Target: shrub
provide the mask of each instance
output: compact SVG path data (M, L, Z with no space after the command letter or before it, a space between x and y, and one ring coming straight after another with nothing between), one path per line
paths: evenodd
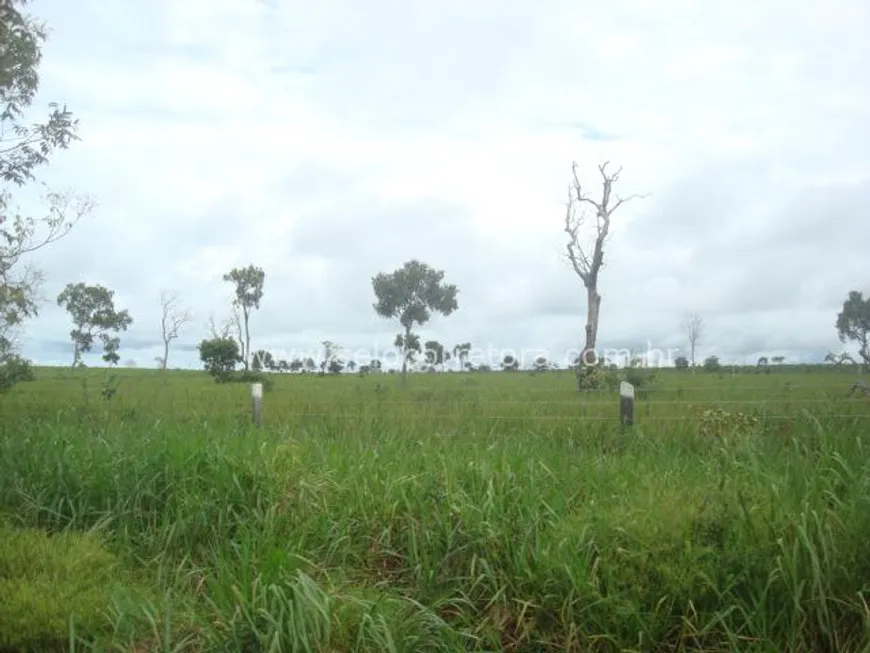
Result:
M6 391L17 383L22 382L33 381L35 377L29 361L16 354L9 353L0 357L0 392Z
M198 346L200 357L207 372L214 377L216 382L227 382L235 368L236 364L242 360L240 355L238 343L232 338L214 338L201 341Z
M656 380L656 376L653 371L646 369L634 367L627 367L623 373L623 379L627 382L631 384L637 389L650 385Z
M36 530L22 530L0 525L0 649L26 651L62 649L62 644L68 643L71 621L76 634L89 634L106 625L103 612L111 599L111 591L119 565L114 556L104 549L96 537L72 532L52 534Z
M699 429L700 434L706 437L715 437L721 439L729 435L743 436L758 432L760 424L757 417L739 412L730 412L719 409L707 409L701 415Z
M721 364L717 356L712 355L705 359L703 365L704 369L709 372L717 372L721 370Z
M618 388L620 381L618 374L614 371L606 368L602 365L586 366L582 367L577 370L578 387L582 390L614 390Z

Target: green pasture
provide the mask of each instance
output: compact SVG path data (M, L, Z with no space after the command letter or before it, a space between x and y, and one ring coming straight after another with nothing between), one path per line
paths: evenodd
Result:
M251 425L250 384L217 384L200 372L41 368L35 381L19 384L0 400L0 651L765 651L864 651L870 644L867 600L870 577L870 398L848 392L856 373L819 368L700 372L667 370L639 388L633 429L619 427L617 392L576 393L570 372L414 374L404 388L396 375L272 375L264 396L263 429Z

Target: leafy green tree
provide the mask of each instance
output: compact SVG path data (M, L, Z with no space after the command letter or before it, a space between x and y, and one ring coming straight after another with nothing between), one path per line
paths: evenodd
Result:
M118 352L120 345L120 338L116 337L108 337L104 338L102 343L103 347L103 352L102 359L111 365L117 365L120 359Z
M223 280L232 282L235 287L234 307L242 311L243 333L239 333L240 341L244 335L244 340L240 342L242 346L241 356L245 371L249 370L250 347L249 320L251 311L259 308L263 293L265 274L261 268L250 265L243 268L235 268L223 276Z
M689 369L690 363L689 359L685 356L678 356L674 361L676 369L681 370Z
M717 372L721 370L721 364L718 357L714 355L711 355L704 360L703 367L705 371L712 372Z
M321 374L325 374L329 371L334 370L336 366L335 364L337 360L337 353L340 349L339 345L329 340L325 340L321 343L324 348L324 357L320 364ZM343 363L341 367L343 370Z
M424 345L424 358L427 364L438 367L443 367L446 361L450 360L451 355L441 343L435 340L429 340Z
M22 11L27 0L4 0L0 5L0 85L1 118L4 124L0 138L4 144L0 150L0 179L20 185L34 179L34 169L47 163L49 155L57 149L66 149L73 140L77 140L78 122L65 106L60 109L56 103L49 103L50 111L46 122L29 126L22 124L25 111L31 106L38 90L40 81L38 69L42 59L41 46L48 36L44 25Z
M8 390L17 383L27 381L33 381L35 378L30 362L17 354L11 353L6 356L2 364L0 364L0 393L4 392Z
M501 364L503 370L509 372L515 371L519 369L519 362L516 357L510 354L505 355Z
M468 359L471 349L471 343L467 342L465 343L457 344L453 350L453 356L460 361L460 369L467 369L468 365Z
M534 370L537 372L544 372L550 369L550 364L545 356L540 356L535 359L534 364Z
M228 381L237 363L241 361L239 345L233 337L218 337L202 340L198 346L200 358L204 365L205 370L214 377L216 382Z
M276 363L273 354L265 350L257 350L252 357L251 366L254 371L262 371L263 369L272 370L276 369Z
M403 355L403 368L402 373L406 376L407 368L407 364L413 364L416 360L416 355L422 352L422 348L420 339L418 335L414 333L398 333L394 341L394 345Z
M444 283L444 272L435 269L417 260L410 260L400 268L391 273L380 273L371 279L377 300L373 305L377 314L386 318L397 318L404 329L404 333L400 335L403 354L402 377L404 382L407 378L407 367L409 360L414 351L419 351L419 338L417 338L415 350L412 330L415 326L420 326L428 322L433 311L448 316L458 308L457 297L458 291L455 285Z
M120 342L119 338L113 338L109 334L125 331L133 321L127 310L116 310L114 303L114 292L101 285L90 285L80 282L75 284L69 283L57 298L57 304L65 308L71 315L74 327L70 332L74 348L73 367L80 365L82 354L91 350L95 338L99 337L102 341L104 352L104 359L110 362L117 361L117 352Z
M858 352L863 360L865 366L870 366L870 295L865 299L862 293L854 290L849 292L847 299L843 303L842 310L837 314L836 326L839 338L844 343L848 340L856 342L859 348Z
M39 68L42 58L42 45L46 38L45 26L23 11L25 0L0 0L0 369L0 374L12 384L20 365L15 339L24 322L38 314L37 301L43 277L39 270L22 264L24 257L62 238L80 218L93 209L94 201L66 192L49 191L45 197L48 207L48 215L37 220L12 208L12 186L20 187L36 179L36 169L46 164L53 153L66 148L77 139L78 122L66 108L50 102L46 121L35 124L25 124L25 115L33 103L40 85Z

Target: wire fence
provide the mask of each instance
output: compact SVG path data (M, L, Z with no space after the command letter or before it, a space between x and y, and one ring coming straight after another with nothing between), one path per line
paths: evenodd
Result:
M622 421L617 390L608 388L580 392L574 387L538 388L509 384L481 388L478 380L468 384L401 386L370 378L361 384L332 385L332 378L315 384L278 385L261 398L267 420L286 422L309 419L357 420L364 419L399 419L406 421L452 422L466 420L554 423L605 423ZM762 420L792 420L805 417L814 419L865 422L870 418L870 397L854 390L855 379L837 377L824 383L800 383L778 380L767 385L731 383L729 379L707 379L697 384L637 388L632 410L634 421L648 423L697 421L707 409L747 412ZM204 415L237 414L251 410L251 384L195 384L124 380L116 397L96 381L83 393L79 384L64 381L50 390L42 387L5 397L7 409L16 404L19 410L42 411L86 401L114 409L151 410L168 415ZM0 403L0 417L8 410Z
M553 421L576 422L620 422L622 418L618 416L556 415L516 415L512 416L504 415L485 414L473 415L474 419L479 419L509 421ZM359 419L360 415L356 413L322 412L282 412L280 417L292 417L296 418L313 417L344 419ZM644 416L642 422L651 422L697 421L698 415L671 415L667 416ZM863 420L870 419L870 413L858 413L854 414L831 414L813 415L814 418L822 420L834 419L839 420ZM801 416L801 412L792 414L764 414L758 416L764 420L793 420ZM437 414L427 413L426 417L432 419L454 419L462 416L457 414L443 413Z
M370 399L357 402L362 405L397 406L412 406L419 407L437 404L447 404L455 406L473 406L477 407L493 405L508 406L565 406L584 407L610 405L604 401L587 402L583 403L577 401L563 400L503 400L499 399L469 400L457 400L445 398L430 400L374 400ZM790 404L838 404L849 403L870 405L870 400L862 397L824 398L807 399L803 398L785 398L774 397L762 399L735 399L721 400L717 399L681 400L641 400L644 406L665 405L669 406L730 405L764 405L785 403ZM325 401L314 402L307 400L297 402L309 405L316 404L331 406L356 402L346 400L337 402Z
M651 394L660 394L665 393L676 394L688 392L720 392L727 391L772 393L776 391L791 392L796 390L818 392L848 392L854 381L847 379L838 379L839 383L815 384L805 384L786 382L776 384L753 386L738 384L716 384L689 386L643 386L638 390ZM618 389L610 388L598 388L579 390L575 388L560 388L556 389L538 388L522 388L523 394L569 394L578 395L613 394L618 393Z
M295 396L289 393L283 396L266 393L266 402L284 405L298 405L331 407L362 406L398 407L402 406L424 408L428 406L484 407L488 406L559 407L578 407L583 408L609 406L618 394L612 392L608 402L602 399L588 401L563 399L557 400L523 399L491 399L487 398L459 399L447 396L422 397L414 400L367 397L339 396L313 400L307 396ZM646 407L662 406L679 407L758 405L843 405L870 406L870 396L846 394L814 398L770 395L762 398L722 399L701 398L697 399L639 399L638 404ZM175 393L161 399L160 404L177 407L203 403L201 396L191 394L183 397ZM14 397L10 403L29 405L44 405L53 401L40 395ZM137 403L151 403L159 397L139 397ZM216 403L227 398L215 398Z

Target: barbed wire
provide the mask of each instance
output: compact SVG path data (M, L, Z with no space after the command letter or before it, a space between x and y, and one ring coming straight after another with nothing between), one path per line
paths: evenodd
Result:
M818 374L825 374L829 383L796 383L780 378L771 378L768 385L742 385L729 382L756 372L728 375L726 379L710 379L710 384L693 384L662 387L655 384L636 386L635 392L648 394L698 392L741 392L790 393L796 390L811 391L838 392L854 384L856 376L863 377L859 372L826 370ZM483 383L494 373L478 373L477 376L463 376L445 385L418 385L397 389L402 392L437 393L503 393L520 392L525 395L539 394L554 395L564 394L573 396L618 394L619 387L593 388L578 390L573 381L556 387L514 387L507 377L503 386L497 388ZM158 385L153 376L146 377L108 370L107 375L116 377L125 385ZM383 387L384 383L398 382L398 374L381 373L364 377L362 383L368 386ZM318 374L285 374L268 372L263 375L268 379L286 378L320 380L333 377L322 377ZM442 373L431 374L413 373L415 377L446 379L449 375ZM529 369L514 373L513 378L528 378L523 372L532 373ZM76 377L60 377L52 380L69 381L82 381ZM296 386L303 391L322 390L323 385L316 388ZM186 384L177 380L169 382L176 388ZM357 376L349 373L334 376L336 378ZM95 386L101 382L95 378L87 381ZM170 379L159 379L159 385L167 384ZM341 391L349 391L348 386L342 386ZM355 391L364 386L350 386ZM542 377L547 373L536 373ZM237 385L245 386L250 384L241 383Z
M471 399L455 399L447 397L442 398L411 400L400 400L369 398L344 398L317 400L295 398L287 401L283 397L280 401L283 405L332 406L342 407L355 406L359 407L412 406L423 408L430 405L479 406L497 405L536 406L563 406L586 407L610 406L612 402L599 401L589 402L566 400ZM636 399L636 406L647 407L662 405L669 406L742 405L789 404L807 405L814 404L870 404L870 398L864 396L852 397L847 395L822 398L788 397L769 397L758 399L704 399L654 400ZM212 403L208 401L202 402L199 397L187 397L179 401L178 396L161 401L160 405L176 407ZM53 403L54 398L47 399L26 395L20 395L12 399L16 403L43 405ZM264 404L269 405L275 396L267 394L264 399ZM136 403L150 403L152 398L141 398ZM73 395L63 399L74 399Z
M447 403L460 406L498 405L535 406L597 406L610 405L602 401L584 403L565 400L552 400L548 401L512 399L470 400L466 399L458 400L448 399L427 401L423 400L417 401L383 399L356 402L360 405L393 406L424 406L428 403ZM739 404L766 404L779 403L802 404L859 403L869 400L863 397L846 397L818 399L792 398L785 399L772 398L762 399L699 399L694 401L687 399L664 399L649 401L641 399L635 402L645 406L655 406L659 405L672 406L706 404L722 405ZM356 403L352 401L315 401L301 400L295 403L306 404L318 404L331 405Z
M425 409L426 404L421 402L372 400L353 402L321 402L301 401L288 403L269 401L267 395L264 402L264 412L273 414L273 419L325 418L354 420L382 418L453 421L466 419L503 421L612 422L620 422L619 415L559 414L552 415L528 414L505 415L481 413L477 411L436 411L426 410L386 415L381 409L396 406L414 406ZM838 405L850 404L870 406L870 401L866 397L850 398L846 397L838 400L822 399L792 398L783 403L768 399L683 401L637 401L635 408L635 421L640 423L657 422L697 421L701 416L695 411L684 413L650 414L656 405L674 406L691 406L699 410L720 405L759 405L785 403L796 406L826 404ZM772 414L754 413L759 420L793 420L809 418L821 421L830 420L870 420L870 412L840 413L809 412L805 409L791 414L776 413ZM194 400L180 400L176 397L172 400L157 403L146 401L116 404L112 399L100 405L137 408L146 403L160 410L184 409L196 414L200 410L210 412L213 403ZM573 405L579 407L605 407L616 412L617 403L607 404L603 402L579 403L568 401L553 401L545 402L510 400L490 401L451 401L446 403L459 406L472 405L480 407L504 405ZM54 402L50 400L19 396L14 403L31 407L50 407ZM224 407L236 410L244 407L242 402L224 402ZM334 410L311 410L316 406L332 406ZM283 410L294 406L306 406L308 410Z
M620 417L605 416L527 415L508 416L504 415L475 415L473 419L483 419L519 421L566 421L583 422L587 421L606 422L621 422ZM279 417L325 417L341 419L359 419L361 415L353 413L340 413L326 412L320 413L292 412L290 413L281 413ZM698 416L690 415L662 416L640 416L635 415L635 422L696 421ZM870 413L865 414L853 414L813 415L812 417L822 422L828 419L853 419L857 420L870 419ZM756 416L762 420L794 420L801 417L800 413L791 415L762 415ZM426 415L427 418L462 418L462 415L445 413L436 415L430 414Z
M658 393L704 392L769 392L773 391L788 392L795 390L830 391L842 391L843 386L850 386L853 382L844 379L844 384L815 384L811 385L803 384L792 384L787 382L778 387L774 385L762 386L725 386L709 385L666 387L646 386L636 387L635 392ZM568 388L549 389L543 388L522 388L522 394L557 394L561 393L577 395L610 394L619 394L619 389L609 388L580 390ZM446 389L440 389L446 392Z
M647 386L635 387L635 393L650 394L668 393L677 394L688 392L763 392L772 394L792 394L795 390L845 393L855 382L841 384L808 385L802 384L785 384L779 387L773 386L692 386L666 387ZM563 394L577 397L597 395L619 395L619 389L610 388L581 390L566 388L499 388L491 390L491 394L512 394L512 390L525 395L536 394L558 395ZM431 387L418 387L401 388L396 391L433 395L440 394L449 397L456 394L471 394L476 392L477 388ZM302 392L317 392L326 388L322 386L315 389L310 387L302 389ZM152 383L140 382L144 386L151 385L155 390L165 388ZM350 390L346 387L341 390L347 393L360 390L359 385ZM365 388L373 392L379 392L378 388L383 387L379 384L373 388ZM123 379L123 385L128 386L133 385L129 379ZM90 389L96 391L99 384L95 382ZM289 392L300 388L282 388L282 390ZM251 384L243 383L235 385L247 388ZM172 390L178 390L180 385L173 385ZM188 392L193 388L188 387L184 389ZM483 396L482 392L476 396Z

